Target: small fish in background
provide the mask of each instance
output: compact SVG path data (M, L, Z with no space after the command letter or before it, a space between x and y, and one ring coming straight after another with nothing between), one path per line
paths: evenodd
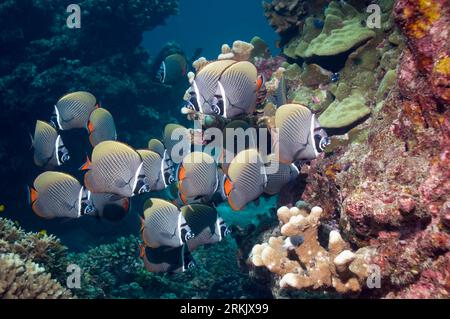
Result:
M228 169L228 173L225 179L223 188L229 204L232 209L236 211L242 210L247 204L257 199L262 195L267 184L267 176L265 173L265 165L257 149L248 149L240 152L232 161Z
M290 236L292 237L288 237L284 240L283 247L284 249L289 251L290 250L294 250L298 247L304 243L304 237L302 236Z
M279 163L276 154L271 154L267 156L268 163L266 164L267 180L267 184L264 189L264 193L271 195L276 195L281 191L283 187L297 178L299 174L299 169L293 164L287 164Z
M340 80L340 74L338 73L333 73L331 76L331 82L335 83L336 82Z
M231 232L214 207L208 205L198 204L191 204L181 208L181 211L187 223L195 235L195 237L187 242L188 247L191 252L195 250L201 245L212 244L219 242Z
M273 143L274 153L278 155L280 163L286 164L290 164L298 160L311 160L316 158L325 148L329 143L329 139L326 133L321 127L314 114L305 106L298 104L287 104L278 108L275 115L275 124L278 131L278 136L274 137Z
M94 207L96 211L96 217L102 218L111 222L116 222L122 220L128 213L130 209L130 202L129 198L123 197L118 196L114 194L91 194L91 202Z
M141 219L142 225L142 237L146 247L157 248L162 246L175 247L179 247L194 237L194 235L181 212L176 206L169 202L161 199L151 198L144 205L144 209L143 218Z
M84 215L92 215L96 213L95 209L92 204L90 198L90 192L80 185L77 179L67 174L58 172L44 172L35 179L33 186L29 188L29 201L35 214L42 218L48 219L59 218L78 218Z
M157 80L162 83L171 85L176 84L186 79L187 79L187 70L188 64L186 59L183 55L179 54L172 54L165 58L161 64L156 76Z
M181 273L193 268L196 267L196 263L189 250L186 244L179 247L162 247L154 248L141 246L140 256L143 260L145 268L150 272L159 273L163 272L172 273Z
M37 120L34 135L32 138L32 147L34 150L34 163L39 167L47 169L52 169L61 165L71 159L68 151L63 142L61 136L57 132L53 126L45 122Z
M6 206L3 204L1 204L0 207L0 213L2 213L6 211Z
M205 112L205 114L212 114L226 118L231 119L243 114L250 114L254 112L256 108L257 97L259 89L263 86L263 79L258 77L257 69L253 64L247 61L241 61L227 67L220 76L215 93L209 104L211 107L211 113Z
M104 141L113 141L117 140L117 135L115 123L113 118L110 112L103 108L96 108L91 114L89 118L87 127L89 134L89 138L90 142L93 147Z
M179 193L180 198L184 204L193 203L202 199L208 199L216 192L219 186L218 168L214 159L208 154L201 152L193 152L184 157L183 161L180 164L177 171L177 177Z
M87 128L89 117L94 110L99 107L99 105L95 96L88 92L81 91L68 94L64 96L58 101L54 107L54 112L52 118L52 123L61 130L65 130Z
M46 230L41 230L38 232L38 236L42 238L42 237L46 237L48 234Z
M113 194L125 197L131 197L146 192L148 188L144 181L145 177L143 174L143 163L139 153L129 146L123 143L114 141L105 141L97 145L92 152L92 160L87 159L87 161L80 169L87 172L84 177L84 185L93 193L102 193Z

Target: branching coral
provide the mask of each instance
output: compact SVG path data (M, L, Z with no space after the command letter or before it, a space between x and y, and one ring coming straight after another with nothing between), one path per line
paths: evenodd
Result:
M0 254L0 298L7 299L65 299L73 297L71 292L63 287L56 281L51 279L50 274L45 273L44 269L35 263L21 259L19 255L11 253L9 254Z
M66 252L67 248L60 243L59 239L51 235L41 234L31 232L27 233L22 229L18 227L11 221L6 219L0 218L0 254L11 253L16 254L25 260L40 264L43 267L56 278L62 280L65 274L65 270L67 265L66 260Z
M281 277L279 284L282 288L309 289L329 289L333 288L340 293L356 293L360 292L369 273L369 265L373 252L368 249L360 249L355 253L351 251L348 245L337 231L331 231L329 235L328 250L321 246L318 239L318 228L320 224L320 219L323 212L321 208L315 206L309 213L304 209L281 207L277 212L281 225L281 236L270 237L267 243L254 246L250 258L251 263L258 267L264 266L271 272ZM301 237L303 241L298 245L293 244L295 238Z

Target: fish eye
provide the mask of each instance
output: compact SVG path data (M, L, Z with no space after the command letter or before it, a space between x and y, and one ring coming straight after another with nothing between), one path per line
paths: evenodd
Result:
M223 237L227 236L231 234L231 230L230 228L226 226L222 226L222 231L221 229L223 236Z
M64 154L62 157L62 161L63 163L69 161L70 159L70 155L68 154Z
M199 111L199 109L196 96L194 95L196 94L192 94L190 99L187 104L189 104L186 106L190 109L197 111Z
M138 193L141 194L148 193L150 192L150 188L149 185L146 184L144 185L139 189Z
M316 149L321 151L323 152L327 146L331 145L331 141L329 137L327 136L322 136L318 134L317 133L314 137L315 142L316 146Z
M191 261L190 263L189 261L188 268L189 269L195 268L196 265L194 261Z
M193 232L187 232L185 236L185 240L187 241L193 239L195 236Z
M213 113L216 115L220 115L221 110L220 109L218 105L213 105L212 108Z

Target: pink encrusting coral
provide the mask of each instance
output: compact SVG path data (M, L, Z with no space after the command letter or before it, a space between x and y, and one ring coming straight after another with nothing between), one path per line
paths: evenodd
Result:
M303 199L340 213L340 225L345 236L355 245L368 246L376 250L374 263L381 268L382 287L369 293L374 296L393 298L450 298L450 237L449 233L450 199L450 100L449 43L450 7L443 1L398 0L394 8L395 19L406 39L406 46L401 56L398 68L396 85L376 117L361 125L367 132L366 142L338 147L331 156L314 161L307 170L309 177Z

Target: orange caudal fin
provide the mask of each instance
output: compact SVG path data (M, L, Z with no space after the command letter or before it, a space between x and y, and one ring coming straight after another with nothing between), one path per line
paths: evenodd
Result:
M224 191L226 196L228 197L231 192L233 188L233 185L230 179L229 178L225 178L224 185Z
M79 170L84 171L89 170L90 168L91 162L89 158L89 156L87 156L87 159L85 163L81 166Z
M139 256L140 258L144 258L145 254L145 247L141 242L139 245Z
M263 75L259 75L257 79L257 91L259 91L263 85L265 81L264 78L264 76Z
M182 181L186 176L186 171L184 167L180 164L180 166L178 172L178 181Z
M90 121L88 121L87 128L89 133L91 134L94 130L94 126L92 122Z
M32 205L37 201L38 197L38 192L32 187L28 187L28 201L30 205Z

